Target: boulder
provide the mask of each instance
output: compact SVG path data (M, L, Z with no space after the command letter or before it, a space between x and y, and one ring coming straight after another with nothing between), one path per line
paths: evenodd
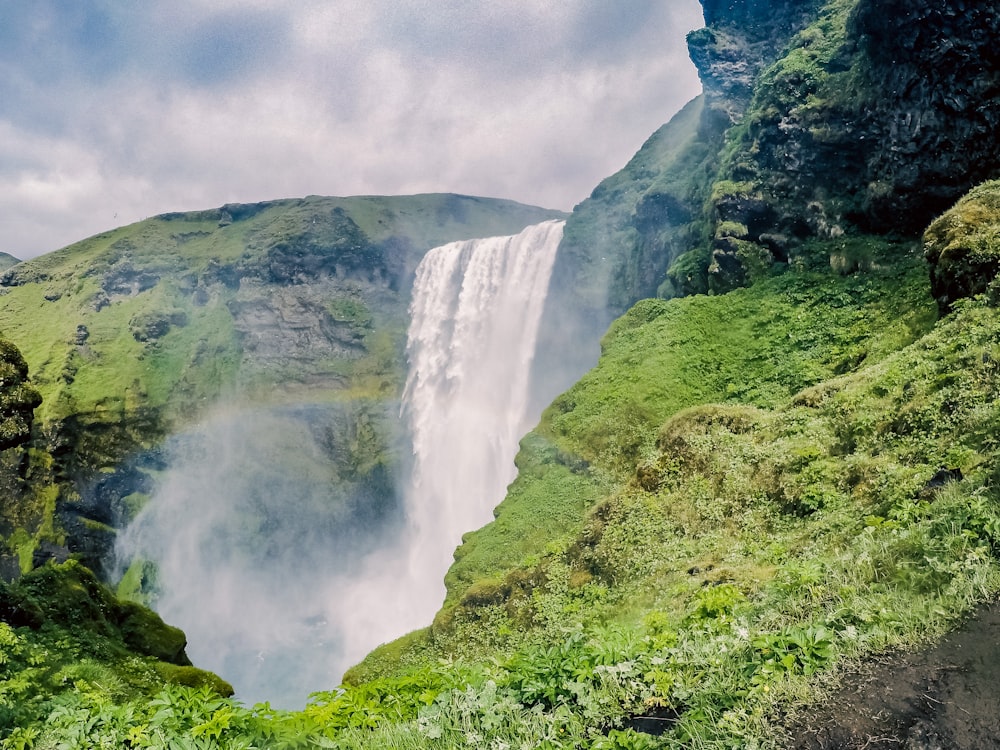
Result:
M932 293L942 314L948 313L956 300L985 292L988 286L1000 272L1000 181L990 181L976 187L959 200L957 204L933 222L924 234L924 251L930 267Z

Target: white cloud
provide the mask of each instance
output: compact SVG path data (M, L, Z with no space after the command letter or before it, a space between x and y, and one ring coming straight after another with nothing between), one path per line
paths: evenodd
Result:
M693 0L668 9L663 2L608 6L598 2L531 2L520 0L483 4L466 0L351 3L257 3L190 0L182 5L160 5L146 15L157 27L142 29L142 15L106 20L104 35L122 56L113 66L79 63L87 75L35 68L23 71L24 80L52 79L15 111L0 108L0 249L27 258L117 225L161 212L309 194L399 194L444 191L493 196L567 209L584 198L601 179L621 167L649 135L698 90L696 75L687 58L682 34L700 24L699 4ZM217 60L205 55L214 34L226 36ZM18 75L18 62L9 58L1 63L7 74ZM73 51L85 57L89 52L84 39ZM237 31L227 36L217 27L227 22Z

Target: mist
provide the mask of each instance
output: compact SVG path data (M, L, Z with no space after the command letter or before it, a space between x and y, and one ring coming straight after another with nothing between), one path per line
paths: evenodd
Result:
M402 404L343 403L261 407L232 402L213 411L198 426L170 438L163 450L166 467L152 498L119 537L116 553L121 571L137 559L155 564L151 603L166 621L185 630L191 661L233 683L238 700L287 708L302 707L311 692L336 688L345 670L378 645L429 624L444 598L443 578L463 533L485 524L516 473L513 461L520 436L538 419L528 408L528 385L538 326L563 223L547 222L510 237L452 243L430 251L417 269L407 350L409 372ZM356 450L357 424L374 425L385 449L374 463Z
M329 426L343 423L349 409L342 406L304 405L269 409L235 406L219 409L192 430L172 437L165 448L166 470L152 499L119 538L117 556L124 563L139 557L156 563L153 606L165 620L182 628L188 636L188 655L196 665L216 672L233 684L244 702L270 701L277 706L302 705L310 692L333 688L355 654L350 645L364 638L351 627L369 629L373 623L355 623L341 615L344 599L354 597L358 572L375 549L392 549L402 530L403 516L393 477L382 468L357 481L345 480L339 454L344 447Z

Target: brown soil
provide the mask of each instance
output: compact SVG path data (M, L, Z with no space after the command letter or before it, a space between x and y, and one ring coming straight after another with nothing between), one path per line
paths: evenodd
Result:
M982 609L963 627L929 650L887 656L844 678L842 688L790 730L793 739L789 746L795 750L865 749L870 750L986 750L1000 747L1000 607L999 603Z

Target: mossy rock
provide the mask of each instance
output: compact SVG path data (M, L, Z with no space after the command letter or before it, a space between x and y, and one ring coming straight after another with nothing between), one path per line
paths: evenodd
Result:
M495 578L491 578L477 581L468 588L462 598L461 605L470 608L501 603L506 597L506 593L503 579Z
M61 564L49 564L32 571L14 583L7 586L3 594L5 605L4 620L9 614L11 625L16 621L36 628L44 624L85 629L101 636L110 637L114 635L113 622L116 602L113 596L97 579L91 571L76 561L71 560Z
M190 666L186 666L157 662L154 666L155 672L166 682L198 689L207 687L223 697L231 697L235 692L231 684L213 673Z
M188 315L180 309L168 312L158 311L144 312L133 318L130 322L130 328L133 338L138 342L153 341L163 337L174 327L185 327L188 323Z
M45 613L37 603L24 599L14 587L0 581L0 621L14 627L21 627L40 628L45 621Z
M129 647L141 653L152 656L162 661L181 666L189 666L192 664L185 653L186 637L180 629L166 624L157 614L137 603L125 601L118 604L119 626L123 640Z
M0 339L0 451L27 442L30 434L34 410L41 404L42 398L38 391L28 382L28 367L20 351L9 341Z
M942 313L947 313L957 300L983 293L1000 272L1000 181L989 181L978 186L965 195L956 205L933 222L924 234L925 255L931 266L931 280L932 292Z
M683 450L689 436L696 434L704 434L712 428L720 427L735 434L742 434L750 432L758 426L764 413L755 407L743 405L708 404L686 408L676 413L662 425L657 438L657 448L664 453Z
M191 664L185 652L186 638L182 631L163 622L157 614L135 602L121 601L87 568L73 559L61 564L49 564L30 572L14 583L0 586L0 619L12 625L36 628L47 626L67 629L91 639L95 637L119 644L115 647L183 667Z

